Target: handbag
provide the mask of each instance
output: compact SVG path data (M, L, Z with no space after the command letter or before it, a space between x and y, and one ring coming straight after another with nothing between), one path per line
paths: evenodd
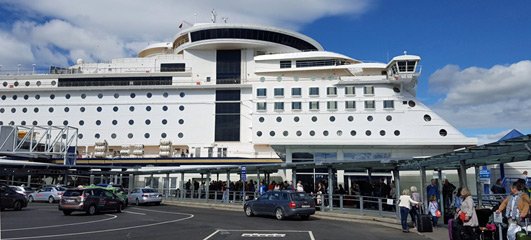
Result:
M439 218L443 215L442 214L440 210L436 210L435 215L438 219Z
M459 218L463 223L468 221L466 221L466 216L467 216L465 212L461 211L459 213Z

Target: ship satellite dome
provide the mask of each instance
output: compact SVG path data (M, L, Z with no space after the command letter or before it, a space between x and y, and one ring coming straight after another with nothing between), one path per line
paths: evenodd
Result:
M84 60L80 58L76 60L77 65L80 65L84 63Z

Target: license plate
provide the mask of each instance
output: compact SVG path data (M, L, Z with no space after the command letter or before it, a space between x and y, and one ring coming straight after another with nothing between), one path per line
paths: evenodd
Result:
M300 207L305 208L309 208L311 206L309 205L303 205Z

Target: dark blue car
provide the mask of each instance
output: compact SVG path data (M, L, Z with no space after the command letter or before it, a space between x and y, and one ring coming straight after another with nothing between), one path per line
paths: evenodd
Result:
M312 198L304 192L286 191L271 191L261 195L258 199L245 202L244 209L246 216L250 217L256 215L266 215L275 216L279 221L287 217L298 216L305 220L309 218L309 216L315 213L315 204Z

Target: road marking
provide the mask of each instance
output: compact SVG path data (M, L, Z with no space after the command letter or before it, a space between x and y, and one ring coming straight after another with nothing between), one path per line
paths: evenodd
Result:
M124 211L122 212L131 214L142 215L147 215L145 213L141 213L128 211Z
M309 236L310 240L315 240L315 238L312 231L296 230L255 230L233 229L229 230L225 229L219 229L209 235L205 238L202 240L207 240L212 238L218 233L222 235L227 234L231 234L228 232L243 232L241 235L242 238L285 238L287 234L283 234L286 233L307 233Z
M315 240L315 238L312 231L308 231L309 235L311 240Z
M18 231L35 229L54 228L58 227L69 226L85 224L101 222L115 219L117 217L116 215L106 214L104 215L110 216L112 217L108 218L97 220L83 222L64 224L56 225L52 225L35 227L31 227L12 229L6 229L0 230L3 232Z
M220 230L216 230L216 231L209 235L205 238L202 240L208 240L209 239L218 233Z
M284 238L286 235L287 234L275 233L242 233L241 237L254 238Z
M171 223L178 222L190 219L194 217L194 215L192 214L180 213L173 213L169 212L157 211L158 212L172 214L189 215L188 217L172 220L155 223L141 225L118 228L99 230L83 232L72 233L58 234L51 235L33 236L24 237L8 238L3 239L5 240L11 240L28 239L51 238L71 236L102 233L133 229L140 228L148 227L166 224ZM155 210L150 210L153 211Z

